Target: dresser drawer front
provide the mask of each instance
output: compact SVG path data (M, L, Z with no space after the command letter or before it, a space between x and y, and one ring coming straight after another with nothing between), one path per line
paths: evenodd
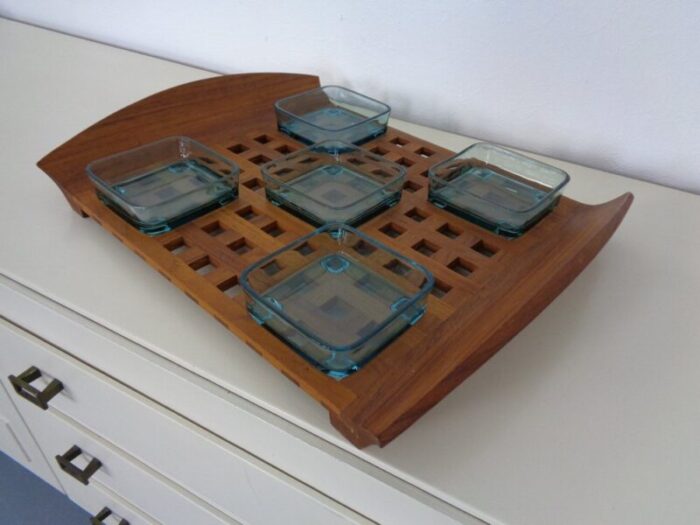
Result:
M235 520L214 514L200 505L196 498L158 474L143 466L99 437L80 427L54 408L44 411L34 410L32 406L26 404L21 409L22 414L33 432L66 491L70 493L78 486L90 486L105 487L162 523L195 523L205 525L235 524ZM99 468L83 482L59 467L57 456L63 455L73 447L80 448L80 454L69 463L76 469L83 470L89 462L96 458L100 464Z
M55 378L61 381L64 389L49 401L49 407L69 417L223 512L243 522L254 524L289 524L291 519L298 523L324 525L371 522L327 497L245 452L194 425L188 421L53 347L4 321L0 327L0 344L12 350L3 354L3 369L12 369L18 373L34 365L43 374L32 385L41 390ZM41 409L23 399L17 399L27 411L43 414Z
M103 521L104 525L119 525L121 520L125 520L128 525L161 525L159 521L134 506L112 491L96 482L86 486L79 484L67 484L66 494L70 499L81 507L93 517L97 517L102 510L107 509L110 515Z

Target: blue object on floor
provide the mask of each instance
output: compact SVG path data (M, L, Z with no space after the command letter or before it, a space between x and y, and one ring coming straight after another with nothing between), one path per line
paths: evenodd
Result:
M89 523L90 515L58 491L5 454L0 451L0 525L77 525Z

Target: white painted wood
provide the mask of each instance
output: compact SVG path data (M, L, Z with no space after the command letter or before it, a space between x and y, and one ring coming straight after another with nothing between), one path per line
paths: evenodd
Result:
M92 457L101 460L102 466L90 479L98 482L159 521L167 524L186 523L206 525L218 525L235 523L235 521L210 508L167 479L142 465L136 463L130 458L96 435L79 426L53 408L46 411L36 411L30 406L21 406L20 410L28 423L41 448L48 457L52 468L70 496L72 487L83 484L60 469L55 460L55 456L65 453L75 444L84 452L72 462L80 468L84 468Z
M0 451L8 455L17 461L23 464L30 462L30 458L24 449L11 426L9 420L8 420L0 414Z
M91 515L94 516L106 506L112 511L112 515L105 521L103 525L117 525L120 519L126 519L130 525L162 525L159 521L133 505L101 483L95 480L86 486L79 483L66 483L68 497Z
M65 389L50 401L51 408L80 424L220 510L247 523L286 524L292 515L299 524L364 524L368 521L285 474L161 407L4 321L0 320L0 344L9 351L2 359L4 368L23 367L27 362L39 368L44 376L35 382L39 389L54 376L63 382ZM27 411L37 408L27 402Z
M465 521L469 513L493 523L700 523L700 503L694 491L700 484L700 420L696 400L700 397L699 308L700 285L696 261L700 260L700 202L697 196L546 158L573 176L567 195L585 202L601 202L629 190L637 196L627 218L603 252L557 300L480 370L387 447L356 451L328 424L326 412L97 225L74 215L50 180L33 165L43 154L103 116L159 89L204 77L210 73L0 20L0 46L13 51L3 55L0 97L13 103L0 106L0 138L14 146L4 152L0 214L0 272L31 291L4 280L0 290L0 314L78 355L81 359L348 506L383 523L404 512L394 523L441 523L411 518L427 507L444 520ZM453 150L467 146L474 140L396 121L395 126Z
M16 374L22 371L7 370L2 365L2 359L0 358L0 394L0 451L6 454L61 492L65 492L53 473L26 425L13 403L10 396L15 395L9 383L6 379L9 374ZM0 356L8 350L0 345Z
M0 451L6 454L26 467L33 461L27 450L33 444L22 443L17 434L20 430L17 424L13 427L9 419L0 412ZM0 386L0 396L6 395Z

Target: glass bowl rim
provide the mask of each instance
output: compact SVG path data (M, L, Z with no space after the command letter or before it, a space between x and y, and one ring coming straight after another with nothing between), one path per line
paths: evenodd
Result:
M440 184L452 187L452 190L461 194L467 194L483 201L482 197L471 192L463 190L457 187L451 182L439 178L435 172L469 151L470 150L477 147L485 147L526 161L532 163L546 167L558 172L563 175L561 182L549 190L541 201L525 209L519 210L488 201L490 205L506 210L512 213L525 214L532 212L538 208L552 196L562 190L570 180L569 174L565 171L554 166L496 144L482 141L473 144L453 155L447 159L432 166L428 169L429 180L438 179Z
M422 265L403 255L366 234L344 223L335 222L324 225L303 236L298 238L279 249L249 265L241 272L239 281L245 292L254 298L256 302L283 319L306 337L331 351L340 352L350 352L360 347L383 330L392 322L418 301L426 296L434 286L435 279L431 272ZM260 294L250 286L248 276L255 270L261 268L283 253L290 250L316 236L327 232L333 229L344 230L356 235L362 240L369 242L379 249L383 250L398 259L403 263L408 263L424 275L425 279L419 290L415 293L397 309L375 326L371 332L351 343L344 345L332 345L314 333L299 325L282 310L278 310L265 302Z
M275 109L283 113L292 118L302 122L307 125L325 132L339 133L364 124L370 120L380 118L391 112L391 107L385 103L356 91L339 85L332 84L317 87L306 91L285 97L276 101L274 104ZM303 118L303 117L280 106L283 103L296 98L321 91L325 91L328 88L336 88L351 93L360 97L378 104L385 107L385 109L356 123L346 126L342 128L334 129L320 126Z
M90 179L100 187L105 193L114 198L119 202L125 203L130 209L139 210L144 210L153 209L172 202L185 198L193 193L200 191L205 187L210 187L218 182L214 180L206 186L194 189L185 193L180 194L160 202L154 206L142 206L130 204L129 200L125 199L106 184L103 178L98 175L94 172L95 165L112 160L119 157L129 155L169 141L174 141L187 142L201 148L210 155L222 161L231 168L231 174L225 175L232 178L238 176L240 172L239 166L232 160L201 143L189 137L181 135L174 135L143 144L139 146L111 154L94 160L87 164L85 169Z
M281 158L272 160L264 164L259 168L264 180L268 178L272 179L275 183L288 189L296 194L300 193L297 189L285 182L279 180L276 175L268 171L268 167L294 156L303 154L309 152L337 156L349 152L345 150L339 152L317 151L314 149L326 143L331 143L342 144L353 150L382 163L398 168L399 173L389 181L371 192L364 195L351 203L341 206L333 206L320 201L309 195L304 194L304 197L323 207L336 211L341 211L356 205L360 202L405 178L407 171L405 167L401 165L353 144L347 142L330 139L325 140L288 154Z

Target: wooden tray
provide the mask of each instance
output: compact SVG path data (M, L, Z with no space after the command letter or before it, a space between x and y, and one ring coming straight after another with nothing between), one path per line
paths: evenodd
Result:
M508 241L427 203L427 168L451 155L449 151L393 129L364 147L409 168L402 202L363 225L360 229L428 267L437 283L424 318L358 372L339 382L316 370L283 343L249 318L237 279L245 266L314 228L267 202L258 166L302 146L276 130L274 100L319 86L318 77L292 74L246 74L213 78L182 85L146 98L107 117L48 154L37 164L56 182L76 212L91 217L163 275L329 411L332 424L358 448L373 444L386 445L464 380L534 318L577 276L613 234L634 198L628 193L602 205L588 206L563 197L557 209L519 239ZM242 169L239 200L160 237L147 237L126 223L99 201L83 170L89 161L172 135L188 135L234 159Z

